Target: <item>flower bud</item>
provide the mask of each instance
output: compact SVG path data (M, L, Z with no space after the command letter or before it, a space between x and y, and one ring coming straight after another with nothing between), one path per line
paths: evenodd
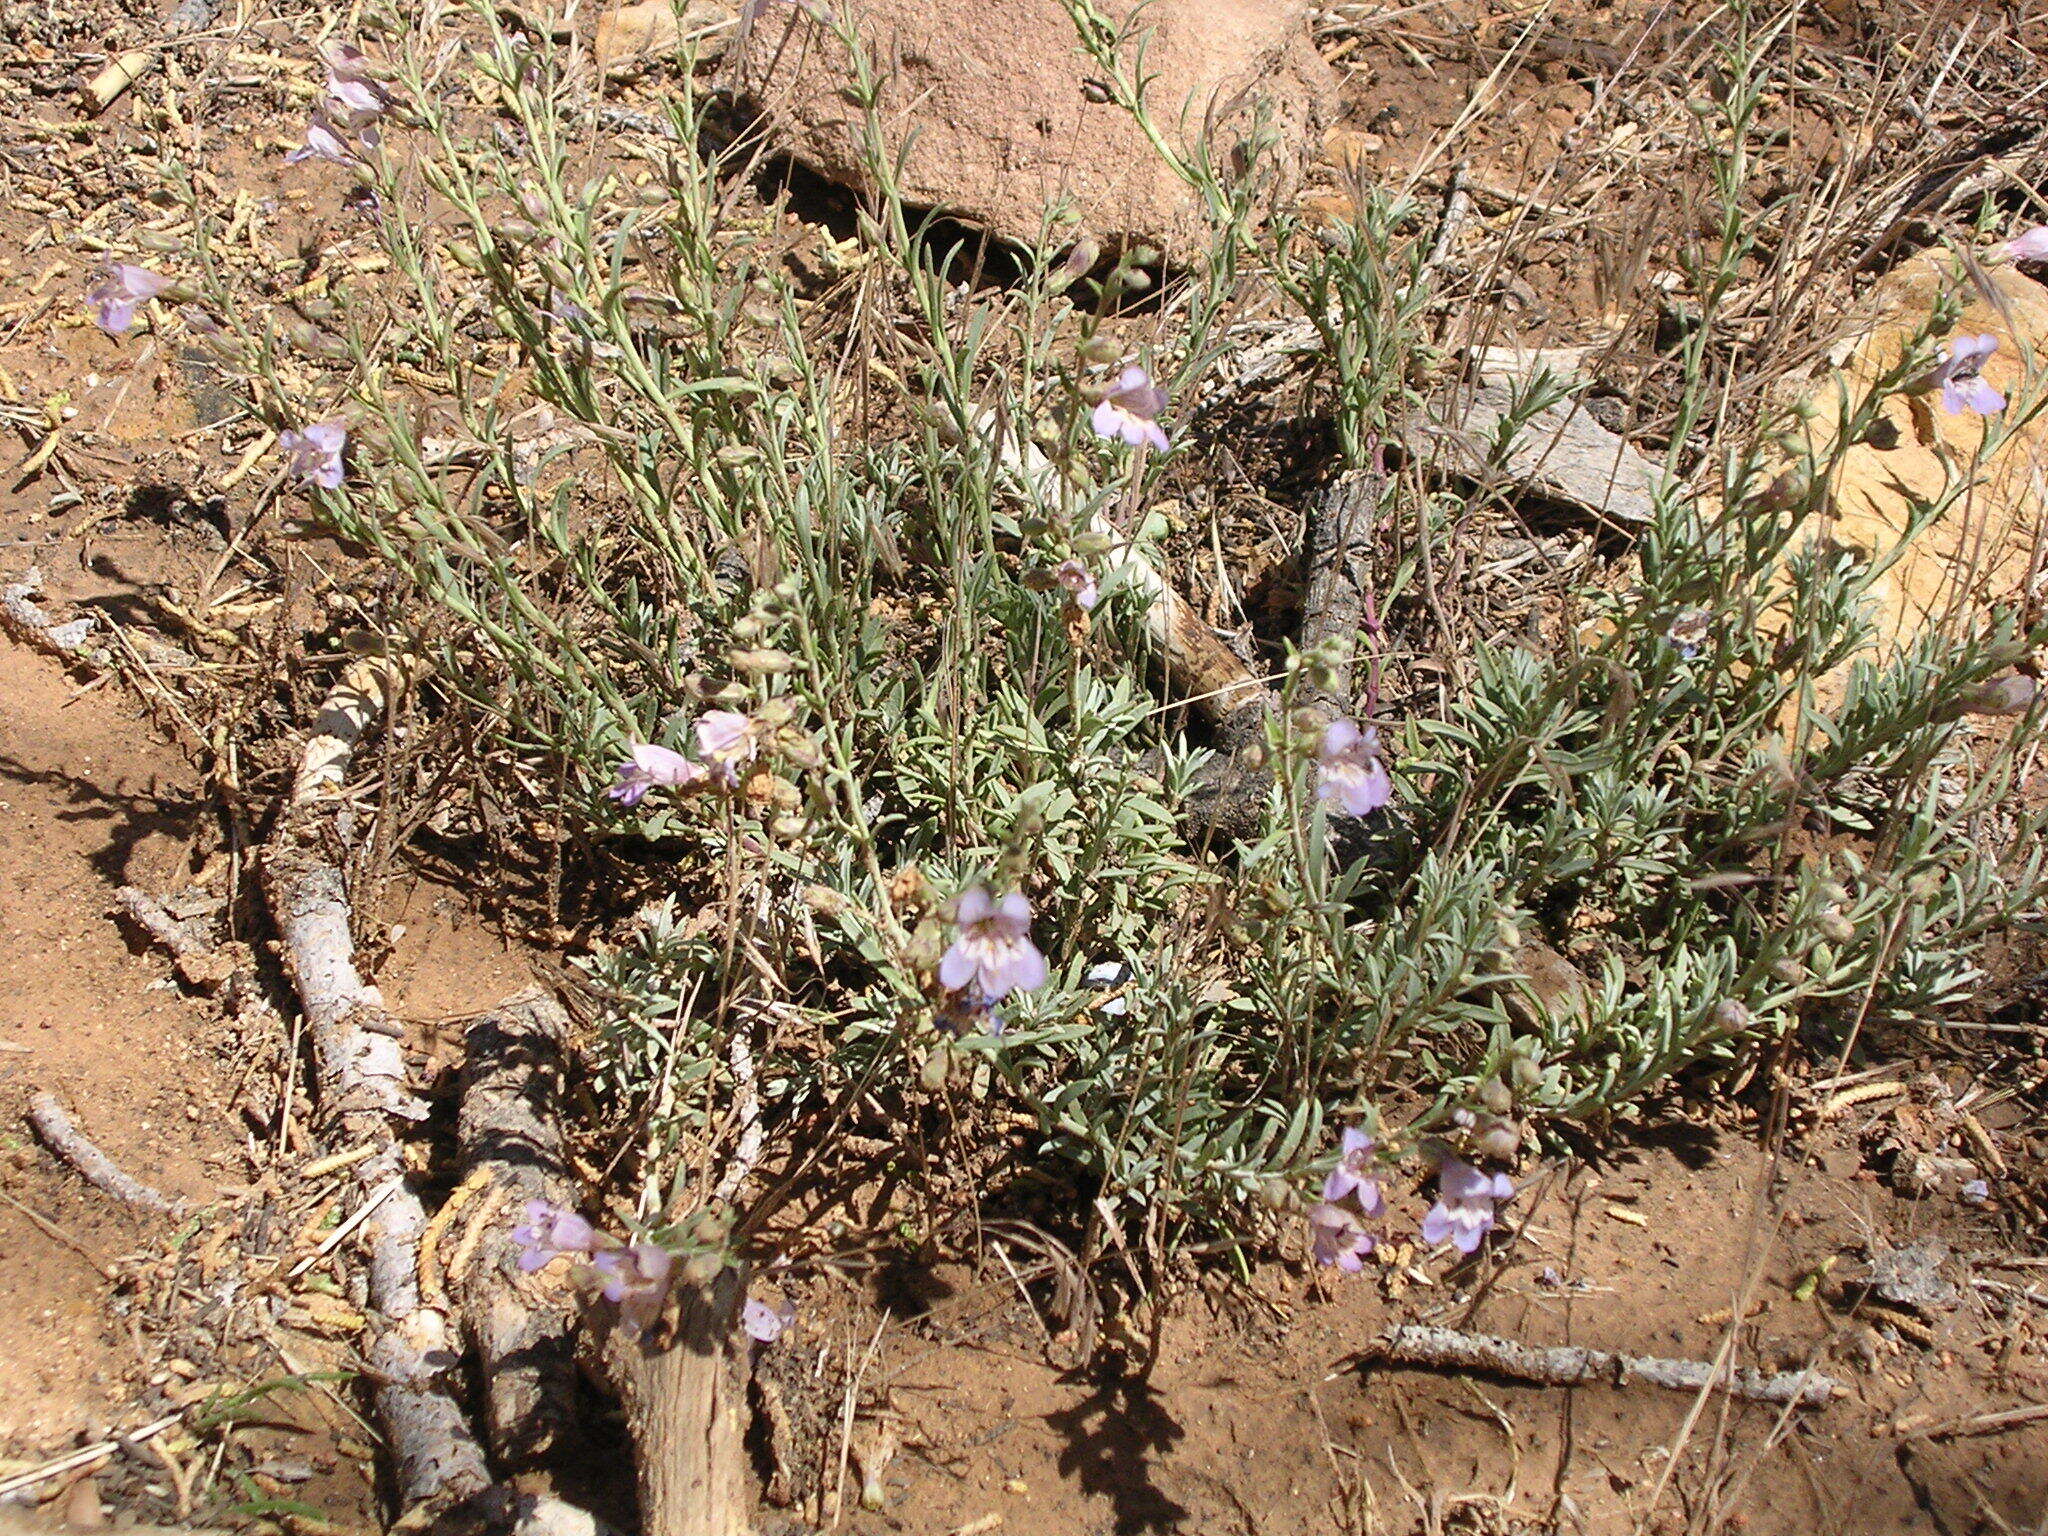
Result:
M756 676L780 675L791 671L795 665L794 658L784 651L771 648L735 650L728 653L727 660L734 670Z
M929 1091L936 1092L944 1087L950 1075L952 1058L948 1044L942 1041L934 1047L927 1056L920 1070L919 1079L922 1086Z
M1510 1071L1515 1087L1525 1092L1534 1090L1541 1084L1541 1066L1533 1056L1518 1053L1511 1062Z
M1520 1149L1522 1136L1520 1128L1513 1120L1496 1119L1489 1122L1476 1138L1477 1151L1488 1157L1504 1160L1514 1157Z
M1856 936L1856 929L1853 923L1838 911L1830 910L1820 915L1815 926L1823 937L1836 944L1846 944L1852 942Z
M1513 1095L1509 1088L1496 1076L1492 1076L1479 1083L1474 1095L1485 1109L1497 1115L1505 1115L1513 1109Z
M682 1278L688 1283L699 1287L708 1285L715 1281L726 1266L723 1255L715 1252L704 1252L693 1255L681 1268Z
M800 893L801 899L812 912L824 917L835 917L849 910L851 904L842 894L822 884L812 883L804 885Z
M1788 985L1797 985L1805 981L1810 974L1808 970L1800 961L1788 956L1780 958L1771 963L1770 970L1774 978Z
M780 732L775 738L775 749L796 768L814 771L824 764L823 750L809 734L799 730L790 729Z
M1273 1211L1284 1213L1296 1209L1299 1203L1299 1196L1288 1181L1277 1176L1266 1178L1258 1187L1258 1197L1263 1204Z
M1120 348L1113 338L1103 335L1096 335L1082 343L1078 350L1079 355L1084 362L1096 365L1107 365L1115 362L1120 354Z
M2039 691L2036 680L2024 674L2014 673L1987 681L1966 692L1959 702L1964 712L1988 716L2010 716L2024 714L2033 704Z
M1713 1025L1717 1030L1731 1035L1744 1032L1751 1028L1754 1022L1754 1017L1750 1009L1739 1000L1731 998L1719 1001L1711 1011L1710 1018Z

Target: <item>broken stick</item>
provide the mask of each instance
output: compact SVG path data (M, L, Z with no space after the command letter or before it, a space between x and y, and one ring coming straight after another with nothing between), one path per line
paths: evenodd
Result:
M449 1318L421 1296L417 1251L428 1220L395 1127L425 1119L428 1109L411 1088L399 1030L384 1012L381 996L357 971L349 902L341 867L340 792L356 743L408 679L402 664L380 657L353 663L324 705L288 802L264 851L261 880L311 1039L317 1102L341 1145L375 1147L353 1170L366 1197L387 1190L360 1229L368 1260L368 1294L375 1325L366 1357L393 1460L395 1485L406 1514L441 1512L490 1488L492 1477L458 1403Z
M1813 1408L1824 1407L1841 1388L1830 1377L1808 1370L1768 1374L1746 1367L1717 1370L1713 1363L1630 1356L1580 1347L1543 1347L1428 1325L1403 1325L1391 1329L1362 1354L1365 1361L1492 1374L1539 1385L1644 1384L1695 1393L1710 1386L1745 1400Z
M181 1217L187 1209L186 1202L166 1196L123 1171L77 1128L55 1096L46 1092L32 1097L28 1119L47 1146L98 1189L140 1209Z

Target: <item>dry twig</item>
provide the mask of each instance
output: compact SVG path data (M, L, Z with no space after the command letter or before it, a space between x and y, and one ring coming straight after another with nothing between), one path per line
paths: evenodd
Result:
M1768 1374L1741 1366L1719 1374L1711 1363L1630 1356L1580 1347L1545 1347L1433 1326L1407 1325L1394 1327L1363 1354L1366 1361L1488 1373L1541 1385L1642 1384L1693 1392L1712 1386L1741 1399L1812 1408L1824 1407L1840 1389L1831 1378L1809 1370Z
M186 1202L166 1196L123 1171L77 1128L54 1095L47 1092L34 1095L29 1110L29 1120L46 1145L101 1191L138 1208L176 1216L186 1213Z

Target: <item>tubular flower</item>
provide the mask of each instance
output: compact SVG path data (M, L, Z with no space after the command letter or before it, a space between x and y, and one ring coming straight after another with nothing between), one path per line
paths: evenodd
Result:
M607 791L608 796L628 808L636 806L650 789L657 787L684 788L701 781L708 775L703 766L668 748L646 743L635 742L630 745L628 760L619 765L617 784Z
M1319 798L1334 802L1346 815L1363 816L1386 805L1391 797L1391 779L1380 757L1379 733L1373 726L1360 727L1348 719L1336 719L1325 728L1317 749Z
M1154 384L1148 372L1141 367L1131 366L1122 371L1115 387L1095 407L1091 417L1092 429L1104 439L1123 442L1133 447L1148 445L1161 453L1167 450L1170 441L1155 419L1169 402L1165 392Z
M1326 1202L1315 1207L1309 1215L1314 1256L1319 1265L1334 1265L1348 1274L1362 1271L1364 1258L1372 1252L1376 1241L1365 1229L1359 1217L1344 1207Z
M173 285L172 279L133 264L116 263L109 266L99 281L87 290L86 297L96 324L110 334L123 334L129 329L140 306L157 297Z
M1048 974L1046 961L1029 936L1031 909L1025 897L1013 892L996 901L981 886L973 886L959 896L956 915L957 936L940 961L938 976L941 986L956 994L971 990L986 1004L994 1004L1014 990L1031 990L1044 984Z
M1461 1253L1472 1254L1495 1224L1495 1205L1512 1197L1515 1188L1504 1174L1489 1174L1454 1157L1444 1157L1439 1173L1439 1199L1425 1215L1420 1232L1425 1243L1434 1246L1448 1239Z
M1949 354L1936 368L1932 380L1941 387L1943 409L1948 415L1961 414L1967 411L1988 414L2001 410L2006 405L2005 396L1980 375L1982 365L1999 347L1997 336L1988 334L1958 337L1950 343Z
M1371 1157L1376 1145L1373 1139L1360 1130L1346 1127L1342 1132L1340 1161L1326 1178L1323 1188L1323 1201L1329 1205L1353 1195L1365 1215L1378 1215L1384 1207L1384 1199L1378 1183L1371 1173Z

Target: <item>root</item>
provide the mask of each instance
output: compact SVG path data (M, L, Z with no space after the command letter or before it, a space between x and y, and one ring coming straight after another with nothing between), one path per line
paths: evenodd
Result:
M30 1101L29 1120L48 1147L98 1189L136 1208L180 1217L189 1209L184 1201L166 1196L123 1171L77 1128L54 1095L41 1092Z

